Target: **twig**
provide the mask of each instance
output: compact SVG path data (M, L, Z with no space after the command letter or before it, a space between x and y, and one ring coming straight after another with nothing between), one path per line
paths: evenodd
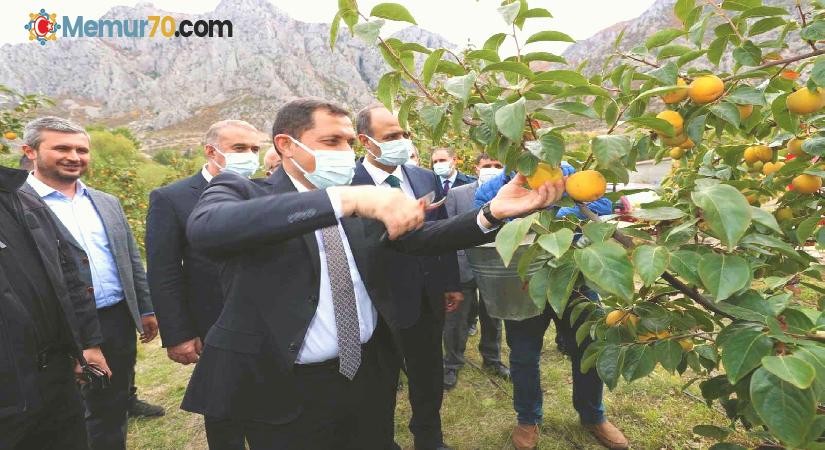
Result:
M739 39L741 43L744 43L746 40L739 31L737 27L730 18L719 5L718 5L712 0L706 0L706 3L712 6L717 10L716 14L723 18L727 20L736 35Z
M717 308L711 301L700 294L696 290L689 287L668 272L663 272L662 278L675 288L708 310L728 319L736 319L731 315L726 313ZM633 248L632 240L617 229L613 234L613 238L626 248ZM594 213L588 209L586 205L577 202L578 209L590 220L594 222L601 222L600 218Z
M611 134L616 128L617 127L619 122L624 114L629 108L632 103L632 102L624 106L623 108L618 114L616 119L610 128L607 132L607 134Z
M770 62L756 67L750 70L750 72L761 70L770 67L787 64L813 57L825 54L825 49L818 49L818 50L807 53L789 58ZM723 79L723 81L727 81L731 80L735 76L730 76Z
M465 362L483 374L493 384L503 392L509 397L512 398L512 394L499 384L498 381L493 378L493 375L490 374L481 367L472 361L466 360Z
M800 339L816 341L817 342L821 342L825 343L825 336L821 336L814 334L808 333L804 334L786 333L790 336Z
M513 33L512 34L516 48L517 56L517 61L521 63L521 48L520 48L516 32L515 23L513 23L512 26Z
M804 13L801 8L800 0L796 0L796 7L801 19L802 24L801 24L804 29L807 25L807 21ZM813 50L816 51L817 49L813 41L809 40L805 40Z
M638 58L632 55L621 52L617 52L618 55L625 58L630 59L637 62L654 67L655 68L660 68L661 66L655 63L650 62L641 58Z

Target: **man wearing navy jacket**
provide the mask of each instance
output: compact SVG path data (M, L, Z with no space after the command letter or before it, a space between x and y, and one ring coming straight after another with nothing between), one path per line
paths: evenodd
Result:
M443 370L441 337L443 333L445 312L455 310L464 297L461 292L456 254L452 252L444 255L418 257L399 254L396 263L401 270L391 271L393 294L398 323L401 328L401 343L409 385L409 397L412 409L410 428L415 437L416 448L423 449L444 448L440 412L443 396ZM419 198L430 192L434 192L436 202L445 196L438 178L433 172L406 164L413 144L394 115L381 104L373 104L359 112L356 123L358 138L367 151L364 161L357 166L352 185L372 185L399 188L410 198ZM425 214L425 221L447 219L446 209L442 206Z

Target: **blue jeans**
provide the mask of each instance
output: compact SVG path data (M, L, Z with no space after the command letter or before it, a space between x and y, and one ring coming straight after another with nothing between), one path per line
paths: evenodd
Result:
M510 366L514 395L513 402L519 424L529 425L542 423L543 415L543 396L540 384L540 359L545 333L551 320L555 323L557 334L568 350L572 361L573 395L573 404L583 424L598 424L605 421L604 408L602 401L603 383L594 368L584 374L579 370L583 352L586 347L591 341L589 337L580 346L576 345L575 333L579 325L586 320L586 314L581 315L574 327L570 323L570 307L560 319L548 303L541 315L520 321L505 320L506 340L511 350L510 357Z

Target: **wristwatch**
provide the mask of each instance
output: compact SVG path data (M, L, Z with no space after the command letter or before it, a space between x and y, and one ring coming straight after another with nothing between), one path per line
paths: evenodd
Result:
M493 225L493 227L497 227L503 225L504 221L495 217L492 213L490 208L491 202L486 202L481 208L481 212L485 219Z

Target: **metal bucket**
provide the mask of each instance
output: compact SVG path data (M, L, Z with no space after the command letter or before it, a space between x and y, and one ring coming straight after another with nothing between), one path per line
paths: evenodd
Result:
M527 285L519 276L517 268L520 257L529 246L522 244L512 258L509 266L505 267L493 244L486 244L481 246L469 248L465 250L470 266L473 270L478 288L489 315L494 318L510 320L522 320L536 316L542 313L544 308L538 308L530 297ZM544 261L533 261L526 272L531 275L539 270Z

